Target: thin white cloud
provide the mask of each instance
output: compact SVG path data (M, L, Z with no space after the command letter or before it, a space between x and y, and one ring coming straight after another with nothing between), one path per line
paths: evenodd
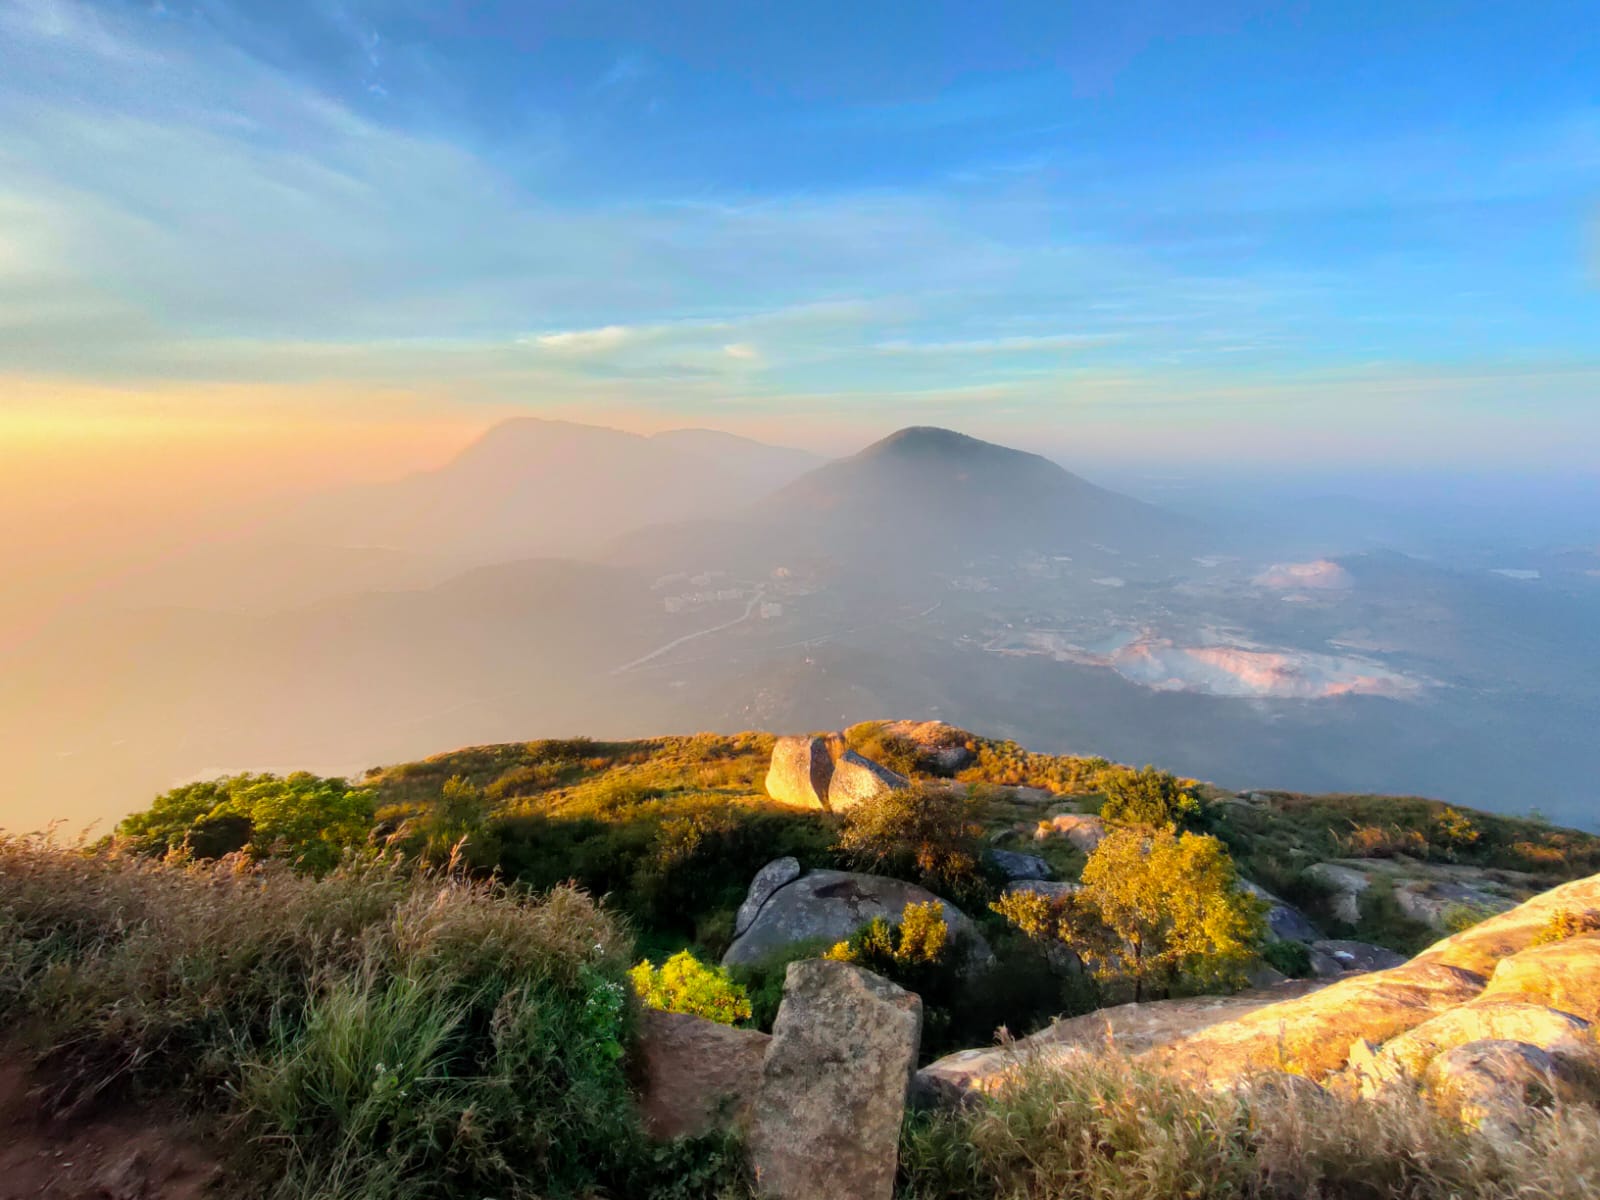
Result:
M1107 344L1121 340L1121 335L1108 333L1082 334L1064 334L1015 336L956 341L919 342L900 340L876 343L874 349L887 354L929 354L934 355L967 354L983 355L996 354L1018 354L1039 351L1082 349Z
M749 362L758 361L761 357L760 353L755 346L747 343L731 343L723 346L723 352L728 358Z
M639 331L622 325L610 325L592 329L551 332L531 338L532 343L540 348L565 354L594 354L612 351L639 336Z

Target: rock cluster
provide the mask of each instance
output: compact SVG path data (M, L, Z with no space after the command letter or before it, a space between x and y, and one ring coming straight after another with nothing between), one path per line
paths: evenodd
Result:
M721 1126L743 1132L759 1193L771 1200L892 1200L901 1125L920 1045L922 1011L919 997L851 964L815 959L790 964L772 1035L734 1029L698 1017L649 1010L642 1020L644 1083L640 1104L648 1129L659 1138L699 1134Z
M809 736L786 736L776 740L765 784L768 795L780 803L835 812L842 812L891 791L908 786L907 779L849 749L844 749L835 756L827 738Z

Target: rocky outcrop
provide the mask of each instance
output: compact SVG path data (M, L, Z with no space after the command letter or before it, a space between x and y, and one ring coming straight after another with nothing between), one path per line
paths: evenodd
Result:
M1353 972L1367 972L1390 969L1405 964L1405 957L1389 949L1362 942L1337 939L1320 939L1309 943L1312 973L1321 978L1334 978Z
M1087 853L1095 850L1106 835L1106 828L1103 819L1094 815L1062 813L1040 822L1034 832L1035 839L1041 841L1056 837L1065 838L1075 847Z
M1275 895L1251 881L1240 879L1241 888L1268 905L1266 916L1271 937L1284 941L1296 941L1309 944L1319 939L1321 934L1302 913Z
M962 1051L943 1057L918 1071L914 1094L920 1104L944 1104L963 1097L967 1092L992 1092L1022 1066L1062 1067L1107 1050L1126 1055L1145 1053L1212 1026L1312 992L1323 985L1315 981L1291 981L1268 988L1222 997L1201 997L1126 1004L1055 1022L1043 1031L1005 1045Z
M892 1200L898 1145L909 1083L919 1051L922 1013L920 999L884 979L850 965L825 959L791 963L754 1104L747 1149L761 1195L777 1200Z
M986 853L987 860L1010 881L1028 880L1035 881L1050 879L1053 873L1049 863L1040 857L1006 850L992 849Z
M1356 868L1333 863L1324 862L1314 864L1306 869L1305 875L1329 890L1332 911L1338 919L1352 925L1360 920L1360 897L1371 885L1371 880L1365 872Z
M869 802L890 791L908 787L909 781L902 776L850 750L845 750L834 764L831 778L827 788L827 807L834 812L845 812L859 804Z
M1545 931L1552 919L1562 913L1600 912L1600 874L1557 887L1532 898L1509 912L1478 924L1431 946L1420 955L1416 961L1441 963L1488 975L1492 974L1500 962L1529 948Z
M1459 1045L1439 1055L1429 1066L1423 1081L1433 1102L1447 1115L1498 1138L1514 1138L1523 1132L1531 1106L1545 1106L1557 1098L1569 1100L1581 1097L1584 1090L1561 1061L1535 1046L1511 1040L1482 1040Z
M1382 1044L1368 1073L1368 1089L1396 1078L1417 1079L1441 1053L1469 1043L1491 1040L1513 1041L1532 1046L1552 1055L1566 1057L1576 1062L1585 1058L1591 1025L1586 1020L1537 1004L1488 1001L1480 999L1447 1010Z
M1079 883L1038 879L1020 879L1007 883L1002 890L1003 896L1021 892L1027 892L1042 896L1049 900L1056 900L1082 890L1083 885Z
M1444 932L1464 913L1468 918L1495 915L1509 910L1516 904L1512 899L1484 888L1450 880L1418 879L1395 883L1394 894L1396 905L1404 915L1419 923Z
M1528 948L1498 963L1481 998L1485 1001L1521 1001L1550 1007L1600 1026L1600 934L1587 934Z
M798 860L792 857L783 857L767 864L756 874L736 915L735 922L735 937L744 934L753 923L762 908L775 891L800 877L802 869Z
M778 802L799 807L826 809L830 783L833 772L833 762L825 739L805 736L779 737L775 743L765 784L768 795Z
M638 1103L647 1129L656 1138L700 1135L716 1128L745 1129L762 1075L762 1064L771 1037L754 1030L738 1029L699 1017L647 1008L640 1019L639 1044L643 1079Z
M1444 965L1410 963L1400 968L1342 979L1313 994L1260 1009L1240 1019L1219 1024L1162 1048L1158 1056L1163 1063L1183 1072L1208 1078L1231 1077L1262 1068L1289 1068L1317 1080L1345 1066L1350 1046L1362 1037L1380 1044L1477 995L1486 981L1481 975Z
M742 935L738 936L722 959L724 966L755 964L796 943L813 942L825 946L845 939L863 925L879 916L897 925L907 904L937 903L942 907L955 949L972 969L980 969L993 961L993 955L974 923L953 905L915 884L873 875L817 869L772 891Z

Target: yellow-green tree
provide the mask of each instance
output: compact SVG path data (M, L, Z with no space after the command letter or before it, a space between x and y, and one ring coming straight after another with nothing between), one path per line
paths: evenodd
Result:
M836 848L863 869L913 878L933 890L958 898L982 888L979 845L982 826L975 818L974 801L965 794L940 786L917 786L894 790L847 810Z
M1181 976L1205 985L1238 982L1266 937L1265 904L1240 889L1234 863L1216 838L1166 829L1125 828L1112 831L1091 856L1083 871L1081 891L1054 900L1024 892L1005 897L993 907L1030 936L1058 939L1068 944L1101 978L1129 978L1133 983L1135 1000L1143 1000L1147 985L1158 981L1167 992Z
M1109 822L1150 827L1181 826L1194 821L1200 814L1199 799L1172 774L1148 765L1138 770L1125 767L1112 767L1102 773L1098 786L1105 797L1100 814Z

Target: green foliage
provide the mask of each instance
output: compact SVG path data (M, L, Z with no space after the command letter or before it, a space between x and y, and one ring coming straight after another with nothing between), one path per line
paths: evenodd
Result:
M1312 972L1311 955L1308 947L1299 941L1270 940L1261 949L1261 957L1266 964L1289 978L1299 979L1311 977Z
M637 993L650 1006L661 1010L700 1016L720 1023L732 1025L751 1018L751 1004L745 988L731 980L726 970L702 963L687 951L681 951L657 968L647 958L630 970L630 977Z
M1063 941L1104 979L1130 979L1136 1000L1142 999L1147 982L1160 982L1168 993L1180 981L1203 988L1238 984L1266 938L1265 904L1239 889L1235 867L1217 838L1165 829L1124 828L1113 830L1087 860L1080 891L1053 900L1025 891L1003 897L992 908L1031 937Z
M1104 758L1040 754L1026 750L1014 742L975 737L971 743L975 760L956 777L962 781L1044 789L1062 793L1086 793L1096 790L1103 772L1114 765Z
M1151 828L1193 826L1201 812L1199 799L1172 774L1148 765L1138 770L1120 766L1107 768L1100 776L1099 788L1105 797L1099 814L1109 822Z
M460 863L483 870L497 865L500 850L498 838L489 825L494 805L482 791L459 775L453 776L444 783L438 799L424 811L419 820L422 841L421 852L424 861L431 865L452 865Z
M1600 932L1600 913L1592 910L1577 911L1570 909L1561 909L1553 914L1535 934L1529 945L1536 946L1550 944L1593 933Z
M209 1104L231 1121L237 1190L305 1200L417 1200L438 1196L694 1195L673 1182L690 1151L653 1149L638 1124L624 1066L631 1040L626 941L615 921L575 889L559 889L542 898L457 878L421 875L382 861L338 867L320 878L237 858L210 867L59 850L37 841L0 840L0 1017L47 1066L55 1089L46 1103L75 1107L116 1091ZM730 1157L707 1144L697 1187L707 1197L740 1176Z
M1409 957L1419 953L1437 940L1438 934L1432 927L1407 915L1396 898L1392 881L1378 877L1360 894L1358 901L1358 921L1346 931L1353 939L1387 947Z
M147 811L127 817L117 830L137 851L148 854L187 853L200 858L247 847L252 857L280 856L307 870L324 871L335 865L347 849L365 843L373 822L374 794L370 789L351 787L346 781L299 772L287 776L244 774L179 787L157 797Z
M953 898L986 897L991 888L981 869L981 822L977 805L966 795L946 787L928 785L893 790L845 812L836 850L858 869L914 880L927 888Z

